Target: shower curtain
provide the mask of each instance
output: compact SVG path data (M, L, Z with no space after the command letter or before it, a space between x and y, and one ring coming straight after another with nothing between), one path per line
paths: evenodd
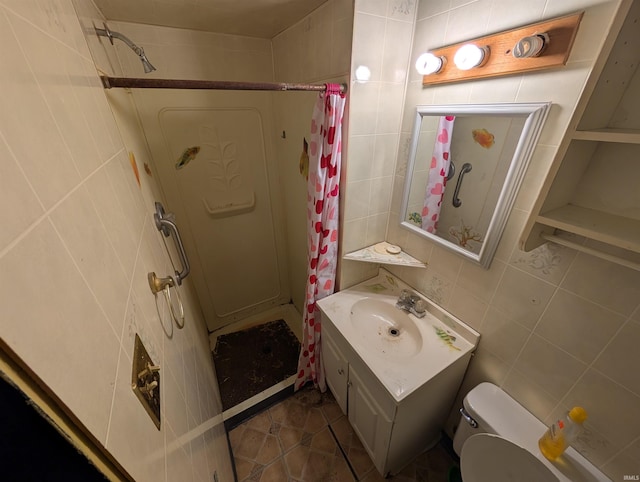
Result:
M321 359L321 323L319 311L315 302L333 293L334 289L338 252L339 176L340 178L342 121L345 103L345 95L341 93L339 84L327 84L325 92L319 94L315 105L311 123L311 134L309 146L309 172L307 186L307 215L308 261L305 304L303 316L303 340L298 365L298 373L295 385L295 391L311 380L322 392L327 391Z
M450 148L455 116L441 116L440 118L429 171L428 176L422 213L421 228L431 233L435 233L437 229L437 224L439 217L450 164Z

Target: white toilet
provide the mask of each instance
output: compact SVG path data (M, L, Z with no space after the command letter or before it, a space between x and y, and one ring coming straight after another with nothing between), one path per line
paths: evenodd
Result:
M454 437L453 445L455 452L460 456L461 474L464 482L504 482L509 481L528 482L565 481L569 482L590 481L611 481L607 477L575 450L570 447L557 461L551 462L540 453L538 446L538 440L547 427L505 392L494 384L484 382L480 384L470 391L464 399L460 422Z

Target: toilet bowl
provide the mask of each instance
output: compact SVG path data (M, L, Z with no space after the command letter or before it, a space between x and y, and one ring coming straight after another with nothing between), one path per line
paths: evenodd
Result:
M499 387L485 381L477 386L468 393L463 402L460 421L454 437L453 446L460 459L462 478L464 482L486 482L527 481L538 482L555 481L572 482L611 481L572 447L568 448L562 456L555 461L549 461L540 453L537 442L546 429L545 425Z

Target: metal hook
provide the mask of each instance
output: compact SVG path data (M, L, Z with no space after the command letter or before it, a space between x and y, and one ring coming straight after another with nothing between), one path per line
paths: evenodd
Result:
M160 278L153 272L148 272L148 280L151 291L154 295L163 290L167 287L172 287L176 283L172 277Z

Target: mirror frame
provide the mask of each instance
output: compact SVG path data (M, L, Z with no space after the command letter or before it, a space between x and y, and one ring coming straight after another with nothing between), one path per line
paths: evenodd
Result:
M493 258L529 163L551 106L551 102L531 103L467 104L429 105L416 105L416 113L411 140L411 144L405 177L400 214L400 223L402 227L443 247L458 253L488 269ZM444 115L463 115L526 116L526 120L518 142L493 214L490 221L480 252L476 254L452 242L428 232L407 221L407 213L412 176L416 165L416 156L422 120L424 116L441 116Z

